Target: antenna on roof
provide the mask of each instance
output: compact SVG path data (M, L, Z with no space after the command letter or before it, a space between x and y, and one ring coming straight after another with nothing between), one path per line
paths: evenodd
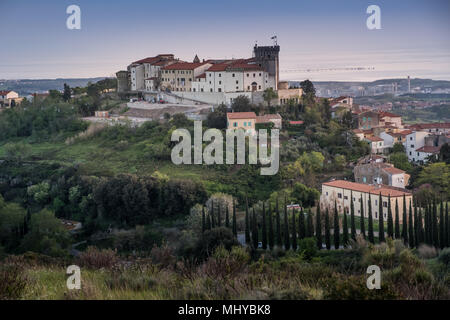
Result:
M277 36L275 35L270 38L274 41L274 44L276 47L277 43Z

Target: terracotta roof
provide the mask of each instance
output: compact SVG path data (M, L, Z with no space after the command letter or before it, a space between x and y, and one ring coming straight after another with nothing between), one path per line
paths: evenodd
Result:
M372 137L366 137L365 139L369 140L373 142L381 141L385 141L384 140L378 137L374 137L376 136Z
M201 73L203 74L198 75L196 78L206 78L206 73Z
M256 114L253 112L234 112L232 113L227 113L227 118L230 119L256 119Z
M409 128L414 129L423 129L442 128L450 128L450 123L422 123L420 124L415 124L408 126Z
M370 185L358 183L342 180L335 180L333 181L323 183L323 185L339 188L362 192L368 193L376 195L382 194L382 196L386 196L390 195L392 197L399 197L405 195L412 195L408 190L389 186L385 185Z
M304 121L289 121L289 124L294 125L300 125L304 123Z
M12 91L10 90L8 91L0 91L0 95L6 95L10 92Z
M401 174L406 172L402 170L394 167L385 167L387 168L383 168L383 170L391 174Z
M256 118L256 122L259 123L265 123L270 122L275 119L280 120L282 119L280 115L278 114L265 114L267 115L257 116Z
M213 72L228 71L232 71L236 70L237 71L241 70L254 71L263 71L263 68L255 64L252 64L246 63L246 61L242 59L237 59L239 60L230 60L215 64L208 69L207 71Z
M431 146L424 146L416 150L417 152L432 153L439 153L441 147Z
M165 70L193 70L205 64L206 63L194 63L184 62L181 62L173 64L163 67L162 69Z
M388 112L380 112L380 118L387 117L393 117L398 118L398 117L402 118L400 117L402 116L398 115Z

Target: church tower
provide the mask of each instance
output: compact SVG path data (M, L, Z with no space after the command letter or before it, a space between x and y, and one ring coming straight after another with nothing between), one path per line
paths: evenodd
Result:
M269 82L267 87L271 87L275 90L278 90L279 74L279 56L280 46L276 44L272 46L259 46L255 44L253 52L256 63L264 69L269 75Z

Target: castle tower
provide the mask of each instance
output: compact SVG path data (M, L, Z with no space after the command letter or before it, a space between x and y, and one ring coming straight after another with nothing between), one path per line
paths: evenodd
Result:
M193 63L200 63L200 60L197 54L196 54L193 60Z
M271 87L275 90L278 90L279 74L279 55L280 47L279 45L269 46L258 46L255 44L253 52L256 63L260 66L267 72L269 76L269 81L267 87Z

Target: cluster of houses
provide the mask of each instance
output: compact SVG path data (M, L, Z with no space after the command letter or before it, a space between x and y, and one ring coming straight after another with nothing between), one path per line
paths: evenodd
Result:
M395 144L399 143L403 145L406 151L409 161L415 163L426 163L430 157L438 155L443 144L450 143L450 123L433 123L406 125L403 124L401 116L389 112L381 111L366 111L358 114L358 129L353 130L354 134L361 140L366 141L370 146L372 154L386 154L390 152Z

